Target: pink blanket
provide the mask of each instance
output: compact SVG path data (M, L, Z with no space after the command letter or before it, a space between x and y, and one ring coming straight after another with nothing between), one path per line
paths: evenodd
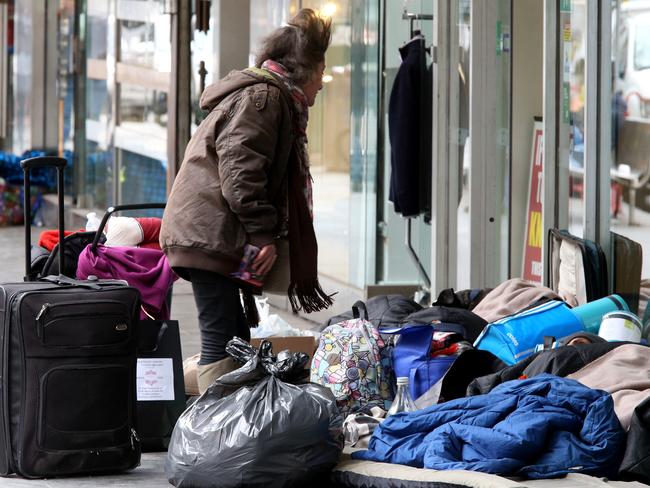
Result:
M171 286L177 277L170 267L166 257L162 251L155 249L128 247L108 247L99 245L93 254L90 244L81 253L78 260L77 275L78 279L85 279L89 276L94 275L101 279L122 279L127 281L129 285L138 289L141 293L142 307L140 314L140 319L152 318L159 320L168 320L170 314L167 296Z

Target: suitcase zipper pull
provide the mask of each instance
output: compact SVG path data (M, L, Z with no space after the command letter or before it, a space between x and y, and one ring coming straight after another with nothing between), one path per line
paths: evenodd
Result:
M41 339L43 338L43 328L41 325L41 321L40 323L42 317L47 311L51 306L51 304L49 303L44 303L41 308L35 319L37 332L37 336Z
M136 447L135 443L137 442L139 446L140 442L140 439L135 430L136 429L131 428L131 444L132 450L136 451Z
M51 307L51 304L49 303L44 303L41 308L39 312L36 317L36 322L39 322L42 317L47 310Z

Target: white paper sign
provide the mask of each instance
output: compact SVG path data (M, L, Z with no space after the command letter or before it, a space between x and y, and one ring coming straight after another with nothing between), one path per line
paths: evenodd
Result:
M173 364L172 358L139 358L137 362L136 381L138 401L174 401L174 387Z

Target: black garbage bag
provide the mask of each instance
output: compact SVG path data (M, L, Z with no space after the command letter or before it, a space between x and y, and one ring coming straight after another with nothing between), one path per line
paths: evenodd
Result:
M259 357L259 362L262 368L267 374L272 375L281 380L294 383L298 382L309 376L309 369L305 368L310 359L309 355L302 353L292 353L287 350L281 351L275 356L272 349L272 343L266 339L261 342L259 350L255 349L251 344L235 336L226 346L226 350L230 356L240 363L244 364L248 362L256 355Z
M173 431L165 463L165 474L174 486L183 488L214 487L293 487L316 486L329 478L329 473L338 461L343 446L342 419L330 389L311 383L293 385L268 372L275 370L286 377L296 377L300 356L281 353L274 361L269 346L260 347L259 352L242 341L229 343L229 354L238 359L250 358L241 368L220 378L181 415Z

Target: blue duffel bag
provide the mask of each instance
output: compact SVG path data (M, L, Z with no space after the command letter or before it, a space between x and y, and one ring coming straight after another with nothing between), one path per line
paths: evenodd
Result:
M544 342L544 336L550 336L557 338L565 337L575 332L584 330L583 324L564 302L556 301L551 301L519 313L506 317L488 325L479 336L473 345L477 348L491 352L508 365L512 365L530 355L534 352L536 345Z
M424 394L442 378L458 356L447 356L431 357L431 345L436 324L409 324L402 327L388 328L380 328L381 334L393 334L401 336L392 352L392 365L396 377L409 377L409 390L411 397L415 400ZM463 334L462 327L455 324L445 324L446 330ZM459 330L452 330L455 326Z

